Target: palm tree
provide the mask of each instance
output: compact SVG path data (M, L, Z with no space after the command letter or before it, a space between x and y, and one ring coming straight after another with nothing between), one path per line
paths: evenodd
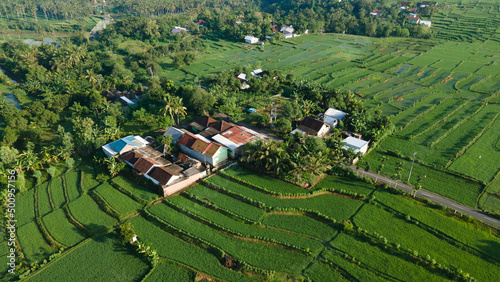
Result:
M179 116L185 117L187 114L187 108L185 107L184 106L182 101L183 99L179 97L173 97L173 111L176 115L177 119L177 124L179 124Z
M165 105L160 111L165 117L168 113L171 117L172 121L174 121L174 117L173 115L175 111L174 108L174 102L171 96L169 95L168 95L163 98Z

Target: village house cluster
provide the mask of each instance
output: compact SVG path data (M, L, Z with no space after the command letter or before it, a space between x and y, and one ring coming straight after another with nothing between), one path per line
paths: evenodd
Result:
M305 117L301 122L298 127L291 132L292 135L298 132L306 135L320 137L324 136L333 130L344 117L347 113L333 108L329 108L325 113L321 113L316 117ZM362 140L360 135L354 134L354 136L346 132L345 135L348 137L343 140L345 150L353 149L354 153L363 155L367 152L369 141Z
M403 1L400 4L400 8L401 12L405 12L407 17L408 15L407 22L410 24L421 24L431 28L432 22L430 21L423 20L418 17L418 7L423 8L431 6L436 6L437 2L426 1L422 1L422 2L415 5L417 7L412 7L413 5L411 2ZM370 15L375 16L381 16L383 12L380 10L373 10L370 14Z
M176 156L167 151L165 145L154 148L151 142L139 136L128 136L102 146L103 151L107 157L114 157L130 166L136 174L144 177L161 187L163 196L171 195L189 186L207 174L208 167L216 169L229 163L240 155L243 147L246 143L267 138L263 135L246 127L237 125L223 120L218 121L209 116L203 116L189 124L189 128L169 127L164 134L172 137L173 144L177 145L180 151Z

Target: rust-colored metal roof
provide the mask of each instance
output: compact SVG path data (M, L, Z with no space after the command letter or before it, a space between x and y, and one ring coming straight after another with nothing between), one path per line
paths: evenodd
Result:
M204 127L208 127L212 124L217 123L217 120L214 119L209 116L203 116L194 121Z
M177 143L181 145L185 146L189 148L194 144L197 139L196 137L187 133L185 133L178 139Z
M174 176L177 176L178 174L164 167L154 167L150 173L149 172L149 176L159 182L159 185L163 186L167 184L170 179Z
M154 165L160 166L161 164L149 158L142 157L134 164L134 168L140 172L144 174L147 173Z
M220 134L229 140L237 144L245 144L253 140L254 137L255 136L243 130L236 126L234 126Z
M417 17L410 17L409 16L408 21L416 21L416 22L420 19Z
M122 159L128 162L133 165L142 157L143 157L142 154L139 153L135 151L130 151L126 153L124 153L121 157Z
M182 162L184 163L188 160L190 159L187 155L183 153L179 153L177 159Z

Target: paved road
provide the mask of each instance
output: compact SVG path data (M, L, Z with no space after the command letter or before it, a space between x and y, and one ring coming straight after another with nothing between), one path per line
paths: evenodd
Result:
M492 226L500 230L500 220L487 215L480 211L476 209L464 205L445 197L431 192L424 189L420 189L416 194L418 196L432 201L436 203L440 204L464 214L468 215ZM414 190L413 186L408 185L400 182L397 182L385 176L380 175L373 172L367 172L362 169L357 170L355 166L351 166L350 168L355 171L359 174L364 177L368 177L375 180L389 185L396 188L407 192L412 193Z

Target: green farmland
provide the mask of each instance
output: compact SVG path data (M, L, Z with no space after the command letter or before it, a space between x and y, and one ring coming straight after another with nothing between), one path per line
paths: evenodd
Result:
M268 176L264 176L238 166L232 166L219 174L210 177L183 193L145 207L115 189L116 185L137 188L136 192L146 198L146 191L120 177L100 185L90 191L91 196L84 194L44 216L40 228L35 220L21 227L24 235L19 240L28 261L42 260L58 250L53 244L60 244L71 248L56 259L29 276L28 280L44 281L50 277L81 278L81 271L74 271L79 264L101 270L101 274L113 277L132 277L136 280L154 281L159 276L186 281L205 278L233 281L248 281L266 279L300 278L315 281L356 279L361 281L424 280L446 280L469 275L481 281L495 281L500 265L498 233L479 225L471 225L408 197L404 198L380 187L343 177L326 177L315 186L307 190ZM120 221L132 223L139 240L150 245L160 255L160 263L154 267L140 258L133 250L119 243L114 232L108 228L118 221L109 215L111 209L131 217ZM78 175L71 171L62 176L67 188L69 179L78 179ZM97 251L106 257L106 264L91 260ZM225 265L228 260L236 262L237 267ZM423 261L430 261L435 265L430 267ZM346 196L357 192L358 197ZM27 192L22 197L34 196ZM47 242L48 234L54 241ZM351 224L353 229L344 227Z

